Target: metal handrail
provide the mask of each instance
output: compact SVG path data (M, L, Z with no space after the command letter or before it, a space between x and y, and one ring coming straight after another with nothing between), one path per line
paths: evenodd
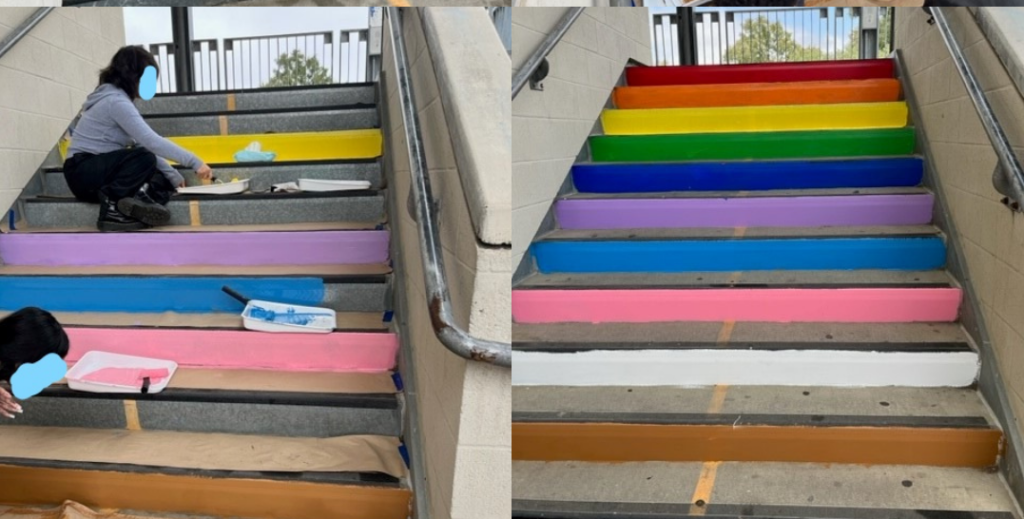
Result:
M932 7L930 13L943 39L969 95L998 158L997 168L993 175L993 184L997 191L1005 197L1002 202L1013 210L1020 211L1024 200L1024 169L1015 155L1008 139L985 96L976 76L967 61L960 46L950 28L942 8Z
M537 68L546 58L568 30L583 12L584 8L576 7L568 10L553 29L545 38L533 53L523 64L513 77L511 98L515 98Z
M43 7L37 9L9 34L0 41L0 57L2 57L10 50L54 9L54 7Z
M460 357L507 367L511 367L511 344L483 339L471 335L457 324L454 318L442 254L440 237L421 131L413 93L404 37L401 25L402 15L399 8L387 7L388 15L391 19L391 40L394 52L397 84L410 163L411 191L414 202L419 241L422 254L425 287L432 326L437 337L445 347Z

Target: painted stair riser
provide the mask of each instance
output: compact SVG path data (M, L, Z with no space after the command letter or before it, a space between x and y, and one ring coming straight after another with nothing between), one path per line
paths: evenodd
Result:
M605 135L648 135L671 134L792 131L900 128L907 125L907 105L903 102L883 103L736 107L606 110L600 115Z
M329 110L250 114L233 114L229 112L218 115L185 115L169 117L147 117L146 121L154 131L162 135L189 136L224 135L305 132L319 132L374 128L380 126L376 108L363 108L361 109Z
M768 270L845 270L868 269L903 270L932 270L945 266L946 248L942 238L849 238L641 241L545 241L532 244L532 250L541 273L563 272L714 272Z
M382 135L380 130L350 130L326 132L305 132L299 133L198 136L174 136L169 139L194 153L207 163L234 163L234 153L245 148L252 142L260 142L263 151L271 151L276 153L275 162L375 158L382 155Z
M744 65L713 65L658 67L626 67L626 82L631 86L714 84L821 81L836 81L870 79L890 79L894 77L894 61L887 59L854 60L784 63L767 63Z
M605 350L567 354L556 354L540 352L513 352L514 368L512 378L513 385L570 386L673 386L756 385L788 386L867 387L967 387L974 383L979 369L977 354L972 352L852 352L825 350L809 351L752 351L699 350L677 351L655 350L611 351Z
M894 156L913 154L915 147L915 133L913 127L890 129L744 133L653 135L616 136L612 135L593 136L588 140L593 162L663 162L697 160L724 160L781 159Z
M384 197L378 193L369 196L290 198L271 199L263 198L245 198L243 194L233 199L172 200L167 206L171 214L169 225L248 225L317 222L378 222L384 219ZM99 209L98 205L80 202L33 199L24 205L24 218L31 226L53 228L94 227Z
M557 201L555 212L559 225L564 229L693 228L730 227L808 227L831 226L914 225L929 223L932 217L933 194L914 195L868 195L800 197L764 197L721 199L574 199Z
M704 162L665 164L579 164L572 167L573 183L578 191L596 193L629 193L675 191L754 191L780 189L902 187L920 185L923 175L922 159L915 157L845 160L738 162Z
M901 89L898 79L870 79L864 80L731 84L629 87L617 87L612 94L615 106L622 109L664 108L686 108L728 106L749 106L893 102L899 100Z
M309 405L276 405L252 403L139 400L133 402L138 415L138 425L144 430L240 434L254 434L289 437L332 437L357 434L396 436L401 434L400 418L396 409ZM17 421L5 420L0 423L24 426L97 428L102 429L124 429L129 426L125 413L125 401L114 399L61 398L40 395L20 403L25 411Z
M1002 439L1001 431L985 428L971 429L892 427L749 427L683 425L650 427L634 424L567 424L550 422L531 424L512 424L513 460L605 462L638 462L642 461L697 462L702 461L828 463L868 465L904 465L993 468L998 461ZM748 512L714 517L755 517L766 519L774 516ZM820 512L802 517L843 517ZM658 514L646 517L686 517L690 515ZM865 514L861 517L884 517L892 519L901 516ZM587 514L570 517L619 517L618 515L595 516ZM975 517L954 512L947 517ZM916 513L916 517L934 517Z
M774 322L900 323L909 322L953 322L957 317L962 296L960 288L852 288L848 289L738 289L534 290L514 290L512 296L512 311L514 320L519 323L588 322L592 323L615 322L642 323L684 321L704 322L741 321Z
M211 166L215 169L217 178L228 180L235 178L250 180L250 191L257 192L269 190L273 184L295 182L301 179L346 180L369 181L371 189L379 189L383 186L379 162L375 161L357 161L355 162L317 163L294 165L287 164L267 166L221 165ZM51 196L73 197L62 171L46 171L44 175L44 192ZM179 167L178 172L184 177L188 185L201 185L200 181L193 171Z
M388 231L264 232L79 234L51 233L0 235L0 259L7 265L79 266L122 265L229 265L245 266L266 265L295 265L379 263L388 261Z
M341 87L292 90L244 91L228 93L205 93L186 95L158 95L148 101L138 104L139 112L145 115L158 114L169 114L202 113L223 111L268 110L279 110L309 108L326 106L367 105L375 102L375 87L371 85L350 85Z
M308 306L319 306L326 298L326 288L321 278L230 278L90 277L2 277L0 281L0 309L13 311L27 306L35 306L54 312L118 312L141 313L174 312L186 313L241 312L243 305L221 291L221 287L227 285L253 299Z
M169 329L75 328L66 328L72 346L66 360L70 363L76 362L91 350L172 360L182 367L221 369L260 369L286 371L353 372L382 372L392 369L395 365L398 343L396 335L388 333L277 334L245 331L216 331Z

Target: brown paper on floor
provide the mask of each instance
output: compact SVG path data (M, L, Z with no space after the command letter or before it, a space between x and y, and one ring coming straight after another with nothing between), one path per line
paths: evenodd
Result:
M113 512L94 511L82 504L72 501L65 501L62 505L56 508L11 508L6 510L0 509L0 519L161 519L154 516L144 516L130 515Z
M0 457L28 459L107 463L215 470L302 472L376 472L398 477L406 476L406 468L398 450L399 440L393 437L361 435L327 438L281 437L212 433L196 433L161 431L137 431L49 427L43 428L6 425L0 443Z

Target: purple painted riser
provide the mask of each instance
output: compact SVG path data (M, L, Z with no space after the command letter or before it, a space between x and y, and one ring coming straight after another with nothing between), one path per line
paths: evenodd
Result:
M177 265L233 265L237 266L274 265L359 264L387 262L388 258L388 231L362 231L244 232L204 232L190 233L168 232L106 234L90 233L17 233L0 235L0 259L7 265L30 266Z
M576 199L559 201L556 206L556 215L560 226L565 229L603 229L705 227L775 227L820 226L912 225L927 224L932 220L933 194L914 194L910 195L869 195L790 197L761 197L717 199Z

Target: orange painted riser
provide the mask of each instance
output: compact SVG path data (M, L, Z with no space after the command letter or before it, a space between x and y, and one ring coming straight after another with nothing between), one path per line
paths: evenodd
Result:
M59 504L68 499L96 508L116 508L230 517L238 516L265 519L294 519L300 517L342 519L403 519L407 517L411 494L407 489L382 487L333 485L292 481L259 480L66 469L0 465L0 503L28 505Z
M831 427L771 426L663 425L609 423L513 423L512 428L512 460L615 462L661 461L676 462L713 461L834 463L877 465L913 465L975 467L989 467L996 465L1003 437L999 430L982 428L976 429L891 427Z
M613 94L616 107L623 109L713 107L818 104L891 102L899 100L901 89L898 79L867 79L861 80L801 82L797 83L756 83L662 86L618 87Z

